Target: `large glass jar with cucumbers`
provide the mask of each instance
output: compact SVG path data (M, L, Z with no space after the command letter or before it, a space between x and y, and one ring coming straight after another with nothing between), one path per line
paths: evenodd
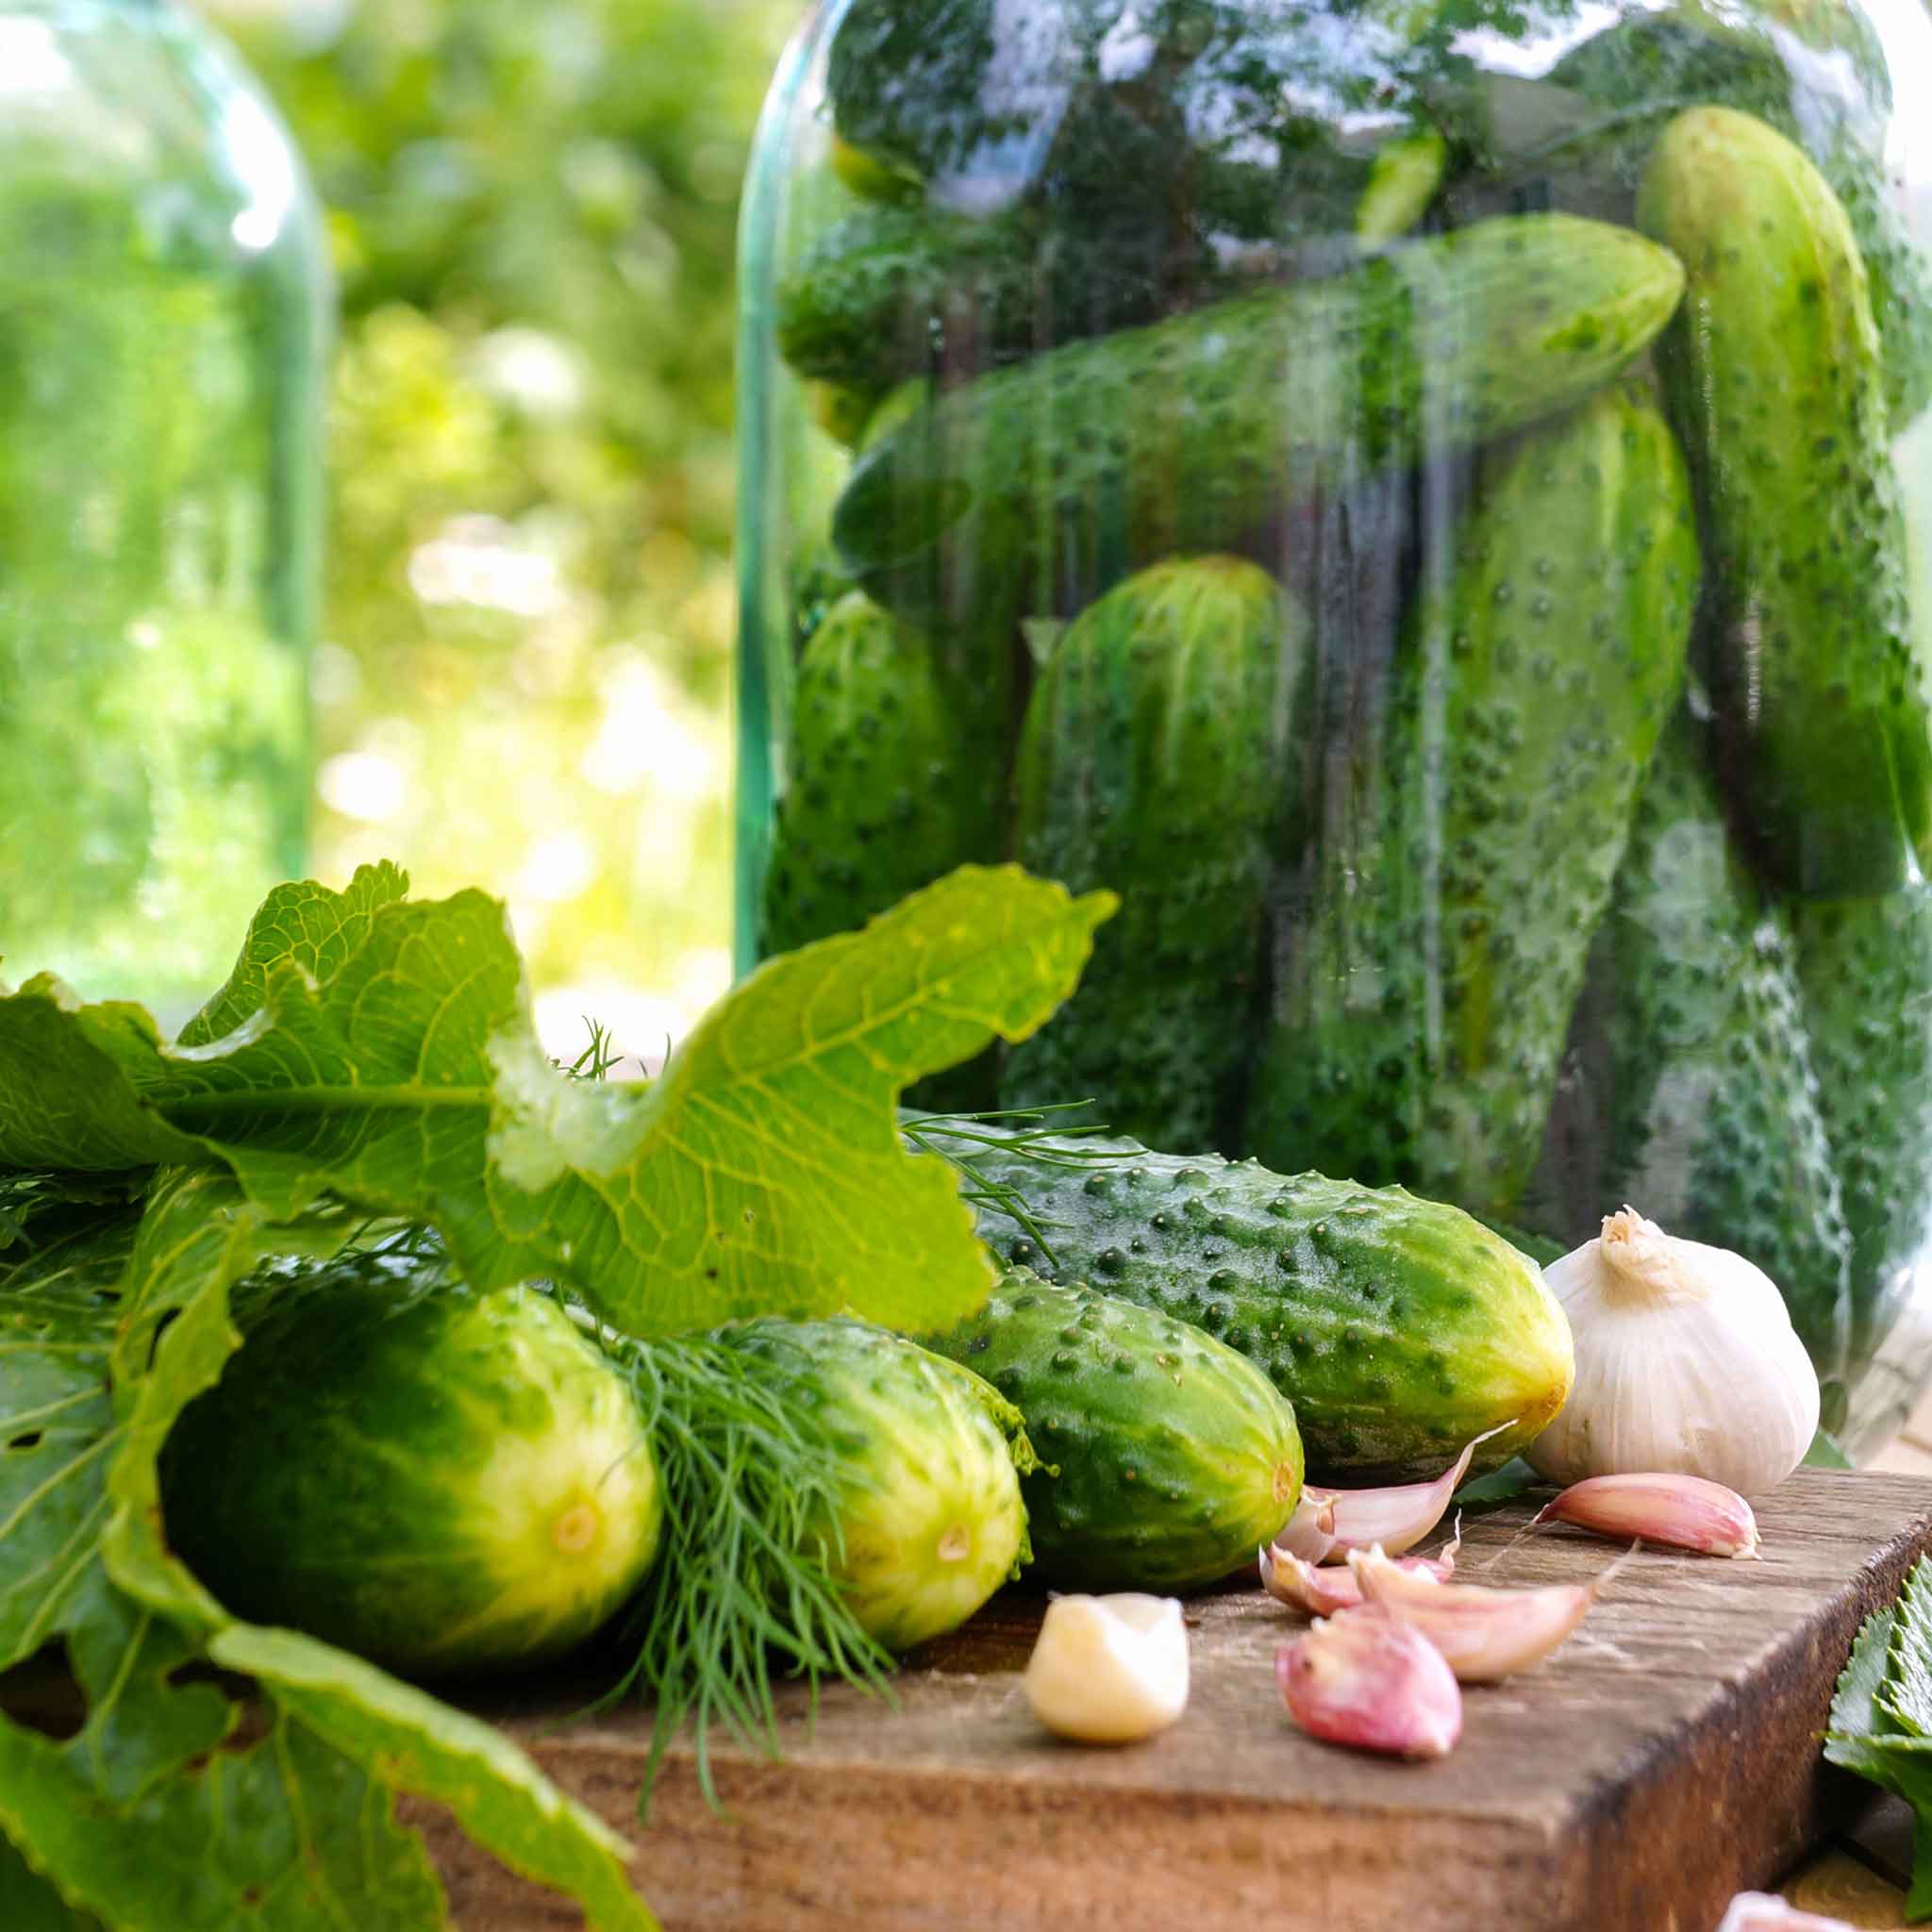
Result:
M299 159L270 105L224 43L177 0L0 0L0 978L47 967L90 998L134 997L178 1023L231 965L235 934L274 882L301 871L308 788L307 664L322 509L320 417L328 283L319 214Z
M852 928L957 864L1003 861L1121 897L1077 994L1048 1026L932 1094L945 1108L1067 1104L1168 1152L1216 1150L1451 1200L1553 1255L1627 1202L1675 1234L1741 1251L1774 1277L1821 1374L1825 1420L1856 1457L1885 1443L1932 1374L1932 16L1915 0L827 0L800 30L770 98L742 214L741 960Z

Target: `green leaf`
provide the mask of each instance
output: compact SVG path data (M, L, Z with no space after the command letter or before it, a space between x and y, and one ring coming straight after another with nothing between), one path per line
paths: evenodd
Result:
M1803 1460L1803 1466L1850 1470L1856 1466L1829 1433L1822 1428L1815 1432L1814 1438Z
M0 1831L31 1853L69 1904L119 1926L165 1927L167 1932L312 1932L352 1927L358 1932L422 1932L446 1924L440 1887L418 1840L394 1822L391 1790L298 1724L283 1716L246 1752L216 1751L198 1771L171 1777L132 1805L112 1803L62 1747L15 1723L0 1721Z
M71 1909L51 1883L37 1873L11 1841L0 1836L0 1924L9 1932L99 1932L98 1922Z
M1874 1700L1884 1729L1907 1732L1920 1738L1932 1737L1932 1560L1922 1557L1906 1577L1894 1608L1887 1652L1885 1674Z
M1497 1470L1467 1482L1454 1493L1451 1507L1457 1509L1479 1510L1497 1507L1519 1498L1538 1486L1546 1486L1546 1480L1522 1457L1514 1457Z
M1831 1708L1825 1756L1833 1762L1842 1761L1832 1754L1840 1740L1864 1740L1896 1728L1877 1707L1876 1697L1884 1683L1894 1618L1892 1607L1885 1607L1866 1619L1857 1635L1849 1659L1839 1679Z
M238 962L226 983L180 1031L177 1043L189 1046L208 1043L227 1034L265 1006L271 971L285 964L292 964L317 984L327 982L366 939L375 912L406 897L408 876L388 860L358 868L346 891L339 893L311 881L288 883L274 890L251 922Z
M447 1806L468 1834L515 1872L569 1893L583 1905L593 1932L656 1932L657 1923L624 1875L629 1847L596 1818L563 1795L500 1733L339 1650L293 1632L234 1624L213 1640L209 1654L218 1664L260 1679L276 1707L356 1762L376 1764L400 1788Z
M662 1334L765 1311L811 1316L848 1308L897 1328L941 1328L981 1303L993 1274L948 1165L907 1153L894 1127L897 1094L910 1082L1038 1028L1073 989L1112 895L1082 897L1008 868L964 868L855 933L767 963L718 1005L648 1090L570 1080L542 1057L527 1023L522 972L499 906L476 892L425 906L388 900L343 918L337 945L276 953L278 940L255 936L235 985L261 989L262 1006L216 1041L175 1049L31 989L0 1005L0 1095L16 1068L41 1067L32 1121L0 1110L0 1161L101 1168L144 1161L221 1158L269 1219L289 1221L325 1191L375 1211L432 1221L479 1289L543 1273L570 1282L617 1328Z

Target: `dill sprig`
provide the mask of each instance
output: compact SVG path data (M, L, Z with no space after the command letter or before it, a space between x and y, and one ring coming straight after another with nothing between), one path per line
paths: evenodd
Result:
M1048 1117L1076 1112L1091 1103L1082 1101L1023 1108L969 1113L931 1113L901 1115L900 1133L921 1151L944 1158L964 1176L960 1196L975 1208L1005 1214L1019 1225L1056 1270L1059 1265L1044 1228L1065 1224L1036 1216L1023 1191L1008 1179L989 1174L976 1157L946 1142L996 1149L1002 1157L1030 1161L1041 1166L1091 1172L1132 1156L1132 1146L1100 1141L1109 1130L1100 1124L1060 1124Z
M631 1380L657 1456L664 1505L664 1546L626 1620L624 1640L637 1645L635 1658L597 1708L632 1694L654 1703L653 1733L639 1801L641 1816L664 1756L688 1720L691 1725L697 1777L708 1803L716 1806L708 1740L714 1724L768 1757L779 1756L774 1670L809 1680L814 1703L821 1681L839 1680L890 1696L891 1655L863 1630L829 1574L823 1525L838 1521L837 1458L818 1432L828 1425L787 1404L769 1363L733 1348L726 1334L641 1341L603 1331L604 1345Z
M566 1066L562 1061L555 1059L551 1062L571 1078L602 1081L626 1056L615 1047L612 1035L601 1023L587 1016L582 1016L590 1040L575 1061Z

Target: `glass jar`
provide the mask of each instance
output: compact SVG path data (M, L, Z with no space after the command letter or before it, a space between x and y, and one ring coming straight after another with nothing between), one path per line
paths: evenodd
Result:
M1777 1279L1822 1374L1827 1421L1859 1455L1887 1441L1932 1373L1932 143L1907 105L1932 90L1932 18L1913 0L827 0L800 31L769 98L742 214L740 946L743 960L853 925L958 862L1001 859L1124 898L1078 994L1038 1038L971 1071L948 1104L1071 1103L1159 1148L1221 1150L1445 1197L1557 1253L1627 1200L1674 1232L1742 1250Z
M228 972L238 936L268 887L303 868L308 783L307 682L322 509L320 419L329 288L318 210L298 157L265 97L211 31L168 0L0 0L0 949L9 979L49 969L90 997L138 997L168 1021L183 1020Z

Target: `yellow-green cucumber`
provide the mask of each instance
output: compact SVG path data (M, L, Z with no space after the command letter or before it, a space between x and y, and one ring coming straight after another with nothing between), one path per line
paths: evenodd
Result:
M1295 1508L1303 1477L1303 1452L1292 1408L1257 1364L1188 1323L1079 1284L1053 1285L1024 1268L1008 1272L980 1313L924 1344L981 1375L1020 1410L1032 1446L1045 1466L1023 1477L1037 1582L1062 1589L1173 1591L1197 1588L1252 1565L1256 1550L1271 1541Z
M1100 1120L1136 1135L1180 1146L1213 1144L1229 1124L1232 1082L1258 997L1270 860L1299 778L1296 725L1309 670L1307 620L1274 578L1254 563L1224 556L1160 563L1119 585L1068 626L1040 675L1025 718L1016 769L1016 850L1022 865L1078 891L1104 885L1121 894L1121 911L1097 939L1092 961L1072 999L1041 1033L1010 1050L999 1091L1005 1108L1088 1099Z
M1414 606L1380 752L1320 832L1310 902L1288 921L1291 949L1247 1124L1251 1151L1284 1171L1309 1164L1373 1183L1402 1183L1507 1221L1536 1159L1588 949L1628 835L1636 791L1682 686L1700 572L1685 463L1646 386L1629 381L1487 456L1451 555Z
M1729 108L1707 106L1680 113L1659 137L1639 193L1640 225L1683 258L1690 279L1684 311L1660 346L1675 421L1694 468L1715 604L1711 675L1725 755L1758 866L1782 888L1812 899L1885 893L1932 859L1932 729L1911 643L1903 511L1890 458L1887 398L1866 272L1841 204L1806 154L1765 122Z

